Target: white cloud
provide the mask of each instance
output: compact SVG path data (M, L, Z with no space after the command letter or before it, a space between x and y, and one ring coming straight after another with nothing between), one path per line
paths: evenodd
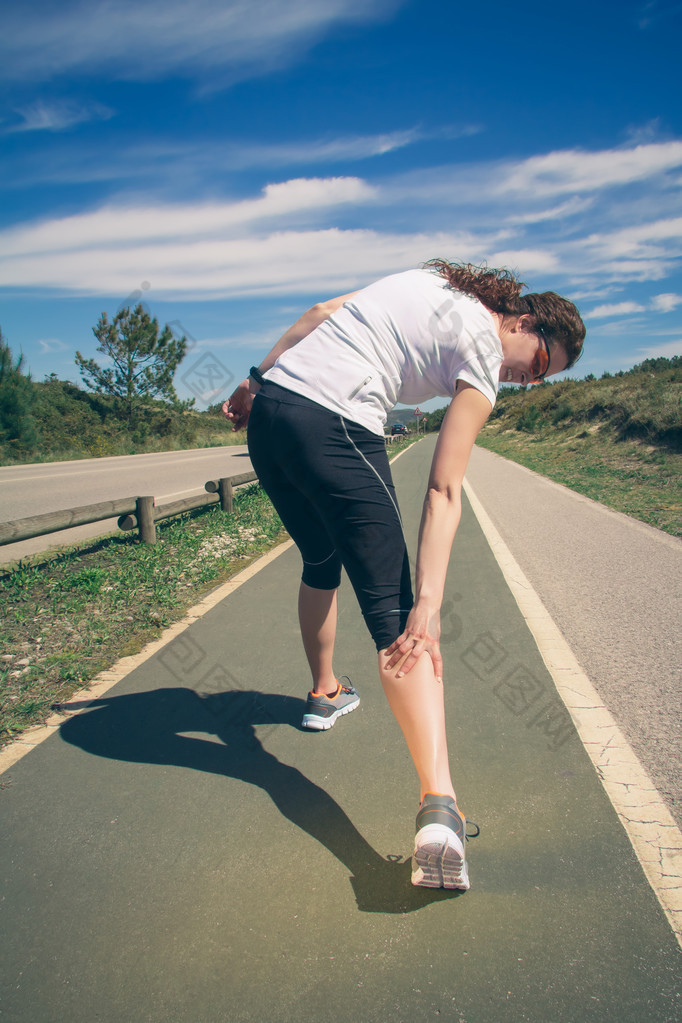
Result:
M47 338L45 339L39 339L37 343L39 344L42 353L49 353L70 350L68 345L56 338Z
M557 243L556 248L562 272L571 276L580 291L581 284L593 284L596 279L602 287L610 282L661 280L674 270L682 247L682 218L673 218L633 224L611 231L589 234L585 237Z
M600 281L599 286L587 287L581 290L575 290L571 293L574 301L583 300L593 301L611 298L617 294L622 293L623 287L619 285L602 286Z
M590 319L605 318L621 315L638 313L646 311L645 307L633 301L626 301L621 303L609 304L605 304L597 307L593 310L585 313L585 317Z
M531 224L560 219L576 215L592 207L595 201L593 197L583 198L574 197L565 202L551 208L528 212L508 217L507 222L511 224Z
M133 284L146 277L156 289L190 296L249 293L255 290L306 291L311 281L356 283L366 273L386 273L438 255L515 268L532 288L549 287L584 297L595 319L671 310L678 305L679 282L673 278L682 246L682 216L659 216L660 205L673 206L671 193L650 179L615 202L606 187L599 196L572 196L553 204L533 194L502 198L492 186L501 182L501 163L487 165L439 168L382 180L379 186L359 177L294 178L265 185L261 193L238 199L216 198L209 202L160 202L161 188L155 188L156 204L122 199L83 214L15 226L0 233L0 285L34 288L52 288L85 293L127 294ZM411 144L416 128L388 135L311 140L310 147L316 154L377 151L383 146ZM621 291L636 282L657 281L670 277L655 299ZM650 146L649 168L661 168L665 147ZM463 183L478 176L475 205ZM168 178L182 177L171 158ZM320 259L319 270L310 265L309 253ZM286 255L279 250L282 237L290 249ZM294 153L296 146L282 146L283 155ZM249 154L256 160L268 147ZM363 264L365 243L368 247L368 265ZM346 243L360 247L353 253Z
M590 338L616 338L620 345L627 339L628 345L632 343L630 339L641 340L643 335L648 338L651 332L649 320L644 317L631 316L624 319L606 319L594 326L589 317L585 317L588 323L588 330Z
M580 193L589 193L650 180L682 166L682 140L591 152L581 150L559 150L514 161L502 160L489 163L461 164L424 171L413 171L396 180L394 186L397 196L418 193L427 189L432 201L461 206L498 204L507 218L512 212L509 204L529 203L529 209L522 212L535 212L538 204L549 198L567 195L575 202L580 202Z
M116 248L92 246L57 254L43 251L10 258L0 263L0 284L17 287L58 289L84 294L127 295L133 283L145 277L152 285L154 295L184 300L266 294L318 293L324 298L380 276L416 265L439 252L455 252L475 261L481 260L486 242L464 234L383 234L369 230L341 230L335 228L313 231L282 231L255 236L246 234L228 239L202 238L175 243L121 245Z
M155 295L187 299L268 293L279 294L317 291L322 295L356 286L358 282L415 265L437 255L481 261L507 232L431 231L397 233L361 228L342 230L328 222L345 205L361 215L378 193L362 179L350 178L296 179L268 185L258 198L202 204L125 207L110 206L81 215L14 227L0 233L0 286L123 296L140 280L150 281ZM552 266L552 256L530 250L512 253L525 266Z
M653 297L651 301L652 310L665 313L673 311L678 305L682 304L682 295L670 293L663 293Z
M295 179L266 186L261 198L232 202L119 208L111 206L92 212L31 225L15 227L0 233L0 248L5 254L5 259L13 259L24 254L54 253L62 255L70 250L102 249L106 246L129 246L135 243L146 244L154 240L182 240L224 234L239 228L243 231L253 225L295 214L303 214L348 203L361 204L373 198L374 190L359 178L331 178L327 179Z
M682 242L682 217L662 219L647 223L630 226L603 236L595 235L591 237L589 241L611 255L619 256L626 255L636 257L640 254L644 256L652 253L657 254L655 247L657 243L671 241Z
M61 132L78 124L94 120L109 120L115 112L99 103L81 104L71 101L53 101L49 103L42 100L38 100L25 107L17 108L16 112L21 118L20 122L5 129L6 134L39 131Z
M424 137L418 129L407 129L385 134L302 140L296 142L273 144L246 144L234 143L213 155L221 164L232 169L267 166L280 167L296 164L324 163L351 160L362 160L394 151L416 143Z
M362 160L386 154L418 143L436 138L446 138L450 140L475 134L482 130L476 125L462 125L428 132L415 127L382 134L316 138L269 144L250 144L232 141L229 147L217 147L211 155L212 162L233 169L242 169L250 167L283 167L291 165Z
M3 31L0 46L0 76L6 79L43 81L60 74L96 72L120 79L151 80L171 72L204 78L207 72L229 72L233 80L290 63L340 22L370 22L392 13L403 0L286 0L194 0L190 5L183 0L63 0L58 4L45 0L32 4L31 18L21 6L10 7L3 13Z
M507 267L525 274L529 272L545 272L550 273L556 270L558 265L556 255L545 249L526 249L518 248L493 252L487 261L493 267Z
M682 355L682 337L675 340L639 349L637 355L638 361L648 358L654 358L661 357L670 358Z
M589 191L640 181L682 165L682 142L671 142L591 152L580 150L565 150L532 157L518 163L501 165L496 190L499 195L520 195L547 196Z
M632 301L601 305L585 314L589 319L608 318L615 316L635 314L645 312L649 309L654 312L663 313L670 312L682 303L682 295L664 293L652 297L648 306Z

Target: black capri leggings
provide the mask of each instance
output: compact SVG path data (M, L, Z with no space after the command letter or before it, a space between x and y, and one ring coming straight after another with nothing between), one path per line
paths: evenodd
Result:
M312 588L328 590L338 588L343 565L356 594L367 626L378 650L385 649L402 633L413 602L408 557L394 488L383 438L302 396L267 381L255 398L248 425L248 445L253 467L303 558L302 581Z

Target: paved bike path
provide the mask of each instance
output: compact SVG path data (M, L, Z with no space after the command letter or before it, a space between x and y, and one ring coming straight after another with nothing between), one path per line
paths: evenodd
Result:
M342 586L337 668L357 682L363 704L328 733L310 735L298 729L307 681L295 615L299 557L290 549L215 607L2 776L0 862L2 941L0 1020L15 1023L151 1023L420 1021L570 1023L678 1020L682 975L678 945L563 706L471 510L466 504L451 563L442 619L451 760L460 804L483 831L468 847L473 889L465 894L411 888L408 863L418 793L411 763L375 676L375 654L347 583ZM409 539L415 539L432 443L429 438L405 453L393 466Z

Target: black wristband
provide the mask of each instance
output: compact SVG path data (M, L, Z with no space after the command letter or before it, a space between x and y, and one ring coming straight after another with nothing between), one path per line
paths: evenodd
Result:
M265 379L260 371L256 366L252 366L249 371L249 376L257 383L261 386L265 383Z

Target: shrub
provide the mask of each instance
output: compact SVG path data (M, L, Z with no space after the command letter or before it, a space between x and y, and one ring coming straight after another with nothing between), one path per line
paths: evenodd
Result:
M523 411L519 417L516 424L516 430L533 433L536 428L544 425L544 420L537 405L531 404L528 408Z
M555 408L551 414L552 423L555 425L566 419L572 418L574 415L574 409L568 402L562 402Z

